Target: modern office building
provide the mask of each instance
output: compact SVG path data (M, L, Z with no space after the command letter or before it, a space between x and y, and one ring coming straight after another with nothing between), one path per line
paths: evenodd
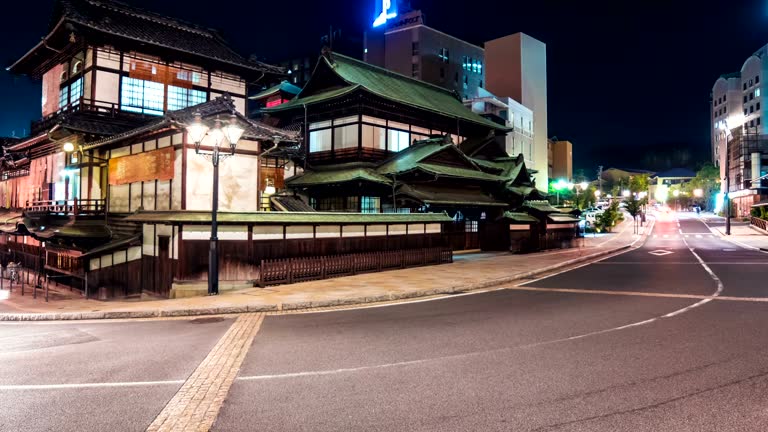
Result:
M711 111L711 137L713 162L720 167L721 178L730 180L721 182L721 190L728 193L736 208L736 216L745 216L749 214L751 206L768 199L768 181L762 177L768 173L768 128L764 121L765 115L761 97L765 90L765 78L768 71L768 45L764 45L747 59L739 72L722 76L716 80L712 90ZM730 130L730 134L722 128L726 125Z
M741 77L740 71L723 75L717 79L713 87L711 97L711 124L712 128L711 141L711 151L712 161L715 166L720 166L724 165L725 147L725 141L726 134L722 129L723 125L741 123L741 116L743 111Z
M522 33L517 33L485 43L486 87L490 92L501 97L506 97L516 100L533 112L533 125L534 147L532 158L532 168L537 171L536 182L539 188L548 184L548 166L547 143L548 134L547 117L546 44Z
M573 150L572 142L564 140L553 139L548 140L548 176L552 179L558 179L573 180L573 166L572 162Z
M369 63L454 91L464 99L471 99L478 96L478 89L484 87L484 49L425 25L425 15L416 9L394 17L382 24L367 31L364 37L364 60Z

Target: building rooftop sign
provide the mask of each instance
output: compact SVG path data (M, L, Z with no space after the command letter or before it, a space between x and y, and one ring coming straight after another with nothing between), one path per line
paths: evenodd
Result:
M396 0L377 0L376 5L376 17L372 25L374 27L378 27L384 24L389 20L395 18L397 15L397 5Z

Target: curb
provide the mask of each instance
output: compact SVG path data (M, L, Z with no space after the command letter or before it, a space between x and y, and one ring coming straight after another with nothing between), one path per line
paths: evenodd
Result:
M366 304L410 299L414 298L470 292L500 285L541 275L557 270L590 261L630 249L634 246L629 244L573 259L528 272L516 274L512 276L482 281L473 284L400 293L386 294L370 297L362 297L320 301L316 302L301 302L261 305L228 306L187 309L128 311L37 313L8 313L0 314L0 322L68 321L83 320L136 319L236 314L251 312L264 312L293 311Z

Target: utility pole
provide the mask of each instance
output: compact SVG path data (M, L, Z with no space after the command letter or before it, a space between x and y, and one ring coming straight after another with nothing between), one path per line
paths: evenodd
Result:
M597 172L598 174L598 178L600 195L602 196L603 191L602 188L602 177L603 167L604 166L600 165Z

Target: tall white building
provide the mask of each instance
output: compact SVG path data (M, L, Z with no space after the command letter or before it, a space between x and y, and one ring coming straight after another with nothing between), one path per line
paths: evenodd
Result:
M749 214L750 207L768 195L768 181L758 179L767 173L768 159L768 127L765 123L766 114L762 99L765 91L765 82L768 71L768 44L747 58L739 72L725 75L717 79L712 89L711 112L711 139L713 163L720 167L721 179L729 178L730 188L728 192L736 207L736 215L744 216ZM730 148L730 172L726 172L726 144ZM729 144L727 135L722 128L725 124L731 129L732 137ZM726 191L726 182L722 181L721 190Z
M478 97L464 101L464 105L471 109L475 113L487 116L500 123L513 129L505 137L505 150L511 156L523 155L527 167L533 167L535 150L534 143L533 113L530 109L513 99L508 97L503 98L495 96L486 90L481 88L478 93ZM537 181L537 187L544 188Z
M547 116L547 101L546 44L522 32L485 42L486 88L493 94L515 100L533 112L533 137L532 168L537 171L535 175L537 188L545 191L548 186L548 162L547 139L548 135Z
M712 160L714 165L723 167L725 164L725 141L726 133L720 128L726 124L733 125L737 124L741 125L743 108L742 99L741 76L739 72L723 75L715 82L712 90L711 119L712 126L711 143L711 152ZM722 173L724 178L724 168L721 168Z

